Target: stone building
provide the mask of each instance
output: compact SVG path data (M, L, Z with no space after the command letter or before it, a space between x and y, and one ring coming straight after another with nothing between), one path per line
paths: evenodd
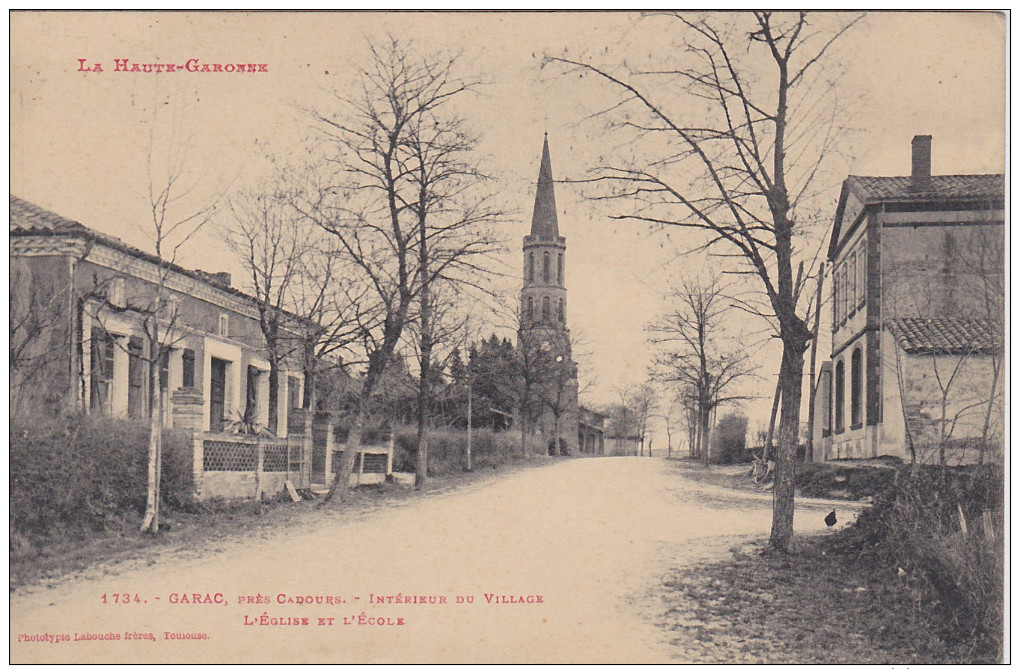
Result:
M831 233L828 257L832 270L832 347L830 359L822 364L816 393L815 460L891 455L921 461L971 462L984 445L1002 443L1004 290L1004 175L931 175L931 136L913 138L911 176L891 177L850 176L844 181Z
M521 310L518 347L524 360L525 373L531 386L531 404L529 412L547 453L564 455L577 452L575 445L579 432L577 367L572 359L570 332L567 326L567 293L565 285L565 266L566 240L559 232L548 138L546 135L543 147L530 233L523 240L524 279L521 294Z
M66 409L128 417L147 416L151 392L148 382L149 341L143 328L146 310L153 306L160 264L156 257L11 195L10 204L11 312L26 315L18 320L26 330L11 336L27 349L21 368L12 360L12 411L53 413ZM221 432L229 421L243 419L282 437L287 436L289 409L300 407L304 380L298 361L284 361L276 392L269 393L269 368L255 300L231 286L229 273L210 274L164 263L166 298L160 308L161 340L169 348L161 363L159 380L171 405L164 407L164 423L173 426L173 403L197 404L201 410L199 427L209 432ZM277 419L270 425L269 396L277 397Z

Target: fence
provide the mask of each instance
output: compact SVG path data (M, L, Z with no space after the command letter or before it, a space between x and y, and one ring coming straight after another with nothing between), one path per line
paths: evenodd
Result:
M195 486L196 496L203 499L214 498L258 498L265 494L272 495L284 490L286 481L290 480L296 488L307 487L303 484L304 446L303 439L287 439L253 435L203 432L194 435Z

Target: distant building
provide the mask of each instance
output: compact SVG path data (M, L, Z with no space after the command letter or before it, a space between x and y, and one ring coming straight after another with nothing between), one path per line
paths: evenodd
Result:
M931 136L913 138L911 176L894 177L849 176L844 182L832 228L828 256L832 271L832 347L830 359L822 364L815 401L814 460L892 455L909 460L913 451L919 461L971 461L982 437L1002 442L1002 375L1004 264L1004 175L931 175Z
M584 454L595 455L605 455L605 425L606 415L586 408L582 406L579 410L578 439L579 451Z

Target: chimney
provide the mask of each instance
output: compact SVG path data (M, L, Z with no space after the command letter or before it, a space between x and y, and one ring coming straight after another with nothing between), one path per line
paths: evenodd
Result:
M231 287L231 274L228 272L218 272L210 274L213 281L227 288Z
M911 171L912 183L911 188L914 190L925 190L930 187L931 179L931 155L932 135L918 135L913 137L912 142L912 173Z

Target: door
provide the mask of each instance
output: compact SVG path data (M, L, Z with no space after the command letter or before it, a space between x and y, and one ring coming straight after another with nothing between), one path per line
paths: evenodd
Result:
M210 420L209 431L214 432L222 432L224 420L226 381L226 374L228 362L217 358L212 358L211 363L210 390Z

